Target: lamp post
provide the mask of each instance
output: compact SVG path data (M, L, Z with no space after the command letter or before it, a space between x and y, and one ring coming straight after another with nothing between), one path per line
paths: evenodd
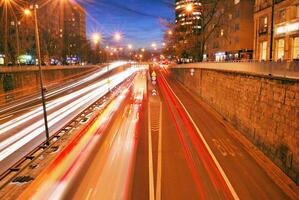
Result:
M96 56L95 61L98 62L101 60L99 58L98 60L100 48L100 40L101 38L99 34L98 33L94 33L92 36L92 41L94 42L95 46Z
M114 36L115 41L118 42L120 41L122 37L120 33L115 33ZM119 54L116 49L115 53L117 54L117 60L119 60Z
M34 18L35 24L35 34L36 50L38 61L39 72L40 86L42 102L44 119L45 128L46 140L46 144L49 145L49 133L47 116L46 103L45 93L46 89L44 87L42 76L41 57L40 42L38 25L37 12L38 6L36 3L35 5L31 5L30 8L33 9ZM24 12L25 15L31 15L31 11L29 9L25 9Z

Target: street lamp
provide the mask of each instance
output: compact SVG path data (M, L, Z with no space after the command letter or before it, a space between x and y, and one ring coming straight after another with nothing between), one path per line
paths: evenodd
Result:
M187 6L186 4L186 11L190 13L191 12L193 11L193 5L192 4L188 4Z
M131 49L133 48L133 45L132 44L128 44L128 49L132 50Z
M40 85L41 94L43 110L44 120L45 128L46 140L46 144L49 145L49 133L47 115L46 106L46 102L45 93L46 89L44 87L42 76L43 71L42 73L41 60L41 52L40 45L39 30L38 26L37 13L38 6L36 3L35 5L31 5L30 8L31 9L33 10L35 25L35 33L36 47L38 62L39 71ZM27 16L31 15L31 11L29 9L25 9L23 13Z
M28 9L24 9L23 13L25 14L23 15L30 16L31 15L31 11Z
M120 33L116 33L114 34L114 38L116 41L120 41L121 39L121 34Z
M172 35L173 33L170 29L168 32L168 35Z
M99 34L98 33L94 33L92 36L92 39L93 41L96 45L99 44L101 38Z

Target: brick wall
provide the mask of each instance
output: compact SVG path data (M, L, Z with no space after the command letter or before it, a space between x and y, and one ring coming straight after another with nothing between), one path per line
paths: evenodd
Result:
M193 91L231 123L237 129L241 132L287 174L298 183L299 181L299 80L284 79L231 72L218 71L205 69L196 69L194 76L191 76L190 69L173 69L173 75L186 86Z

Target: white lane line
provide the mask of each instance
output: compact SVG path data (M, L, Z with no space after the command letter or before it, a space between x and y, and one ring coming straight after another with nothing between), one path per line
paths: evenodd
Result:
M164 77L165 76L162 76L169 88L180 104L183 108L187 115L189 119L195 128L197 132L204 144L212 158L222 176L228 187L232 195L235 200L239 200L239 198L233 187L219 163L212 151L208 144L203 136L203 135L199 129L196 124L193 120L191 116L187 110L184 105L178 97L174 92L167 81Z
M93 188L90 188L86 197L85 200L89 200L93 191Z
M10 115L0 118L0 121L14 116L12 113L11 115Z
M155 199L154 192L154 183L153 166L153 162L152 145L151 128L151 124L150 105L150 101L148 104L148 146L149 150L148 148L149 167L149 198L150 200L154 200Z
M158 147L157 170L156 190L156 200L160 200L161 198L161 188L162 170L162 103L160 100L160 105L159 122L159 130L158 143Z

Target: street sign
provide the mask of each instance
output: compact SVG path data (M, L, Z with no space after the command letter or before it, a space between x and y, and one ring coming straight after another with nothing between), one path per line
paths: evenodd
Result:
M151 75L152 77L156 77L157 75L155 71L153 71Z

